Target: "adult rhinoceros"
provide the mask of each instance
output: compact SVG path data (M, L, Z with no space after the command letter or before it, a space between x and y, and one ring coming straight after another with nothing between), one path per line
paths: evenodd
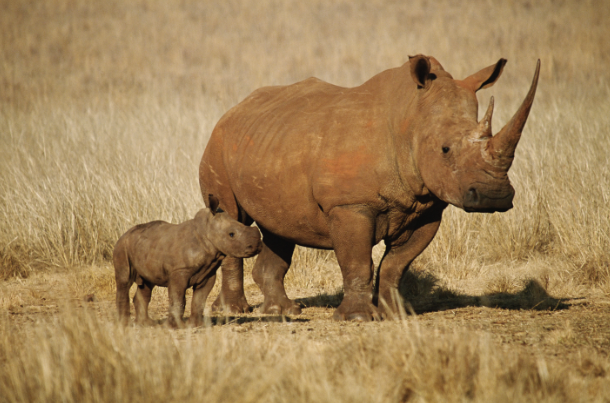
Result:
M288 86L265 87L257 90L223 116L214 129L200 164L200 184L205 200L210 193L218 197L222 208L235 218L248 225L255 221L263 234L264 248L255 262L253 278L264 294L263 313L300 314L300 307L286 296L283 282L296 244L315 248L334 249L343 277L344 299L333 315L336 320L374 320L397 307L394 300L401 277L411 263L427 246L436 234L445 208L450 204L470 212L503 212L512 208L514 192L507 174L534 98L539 74L539 60L530 90L520 108L505 127L493 137L491 130L493 97L483 119L477 123L478 104L475 91L494 85L506 63L504 59L462 80L454 80L433 57L417 55L400 67L384 71L356 88L339 87L313 78ZM234 312L249 310L243 290L243 260L227 257L222 266L222 292L215 304ZM374 305L372 246L385 240L386 249L379 270L379 303Z

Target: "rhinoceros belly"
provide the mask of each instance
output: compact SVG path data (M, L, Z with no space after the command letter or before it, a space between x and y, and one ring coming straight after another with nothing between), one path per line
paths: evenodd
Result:
M386 125L385 121L377 116L370 97L359 92L351 95L347 89L329 85L313 78L289 87L276 87L258 90L223 118L216 130L223 135L223 159L232 191L240 205L261 227L301 245L323 248L332 248L329 236L328 219L329 211L336 206L373 203L377 201L380 185L387 173L385 145L378 124Z

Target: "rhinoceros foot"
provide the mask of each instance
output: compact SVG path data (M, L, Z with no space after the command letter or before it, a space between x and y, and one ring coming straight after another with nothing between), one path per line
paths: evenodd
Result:
M157 325L157 322L148 317L144 318L136 318L136 319L135 323L140 326L153 326Z
M301 306L297 303L287 298L280 298L274 299L266 297L265 301L261 307L261 312L265 314L276 315L301 315Z
M219 295L212 305L212 311L217 312L221 312L229 314L236 314L247 313L252 312L252 307L248 303L244 295L231 298L219 294Z
M333 319L339 321L345 321L343 320L366 322L373 320L381 320L381 316L377 308L371 302L363 301L362 299L350 298L345 298L341 304L336 310L333 315Z

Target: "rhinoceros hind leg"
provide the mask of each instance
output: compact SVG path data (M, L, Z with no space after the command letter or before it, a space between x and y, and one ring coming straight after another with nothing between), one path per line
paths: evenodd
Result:
M284 279L291 262L295 244L277 236L261 228L263 235L263 248L256 260L253 270L253 276L254 280L262 291L264 295L264 302L261 308L262 313L278 315L299 315L302 311L300 305L289 299L286 294L284 286Z
M252 307L248 303L245 296L243 284L243 258L236 258L227 256L224 260L221 267L222 281L221 289L219 294L212 306L212 310L216 312L221 312L233 314L247 313L252 311Z

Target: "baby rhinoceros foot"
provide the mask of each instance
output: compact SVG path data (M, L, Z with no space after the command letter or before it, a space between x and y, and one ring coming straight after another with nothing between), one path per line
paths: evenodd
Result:
M301 315L301 306L297 303L287 298L276 299L266 298L261 308L261 312L265 314L274 315Z
M175 329L181 329L185 328L185 322L181 319L183 318L177 318L173 316L170 315L168 318L166 323L170 328Z
M381 320L381 316L377 308L372 303L365 300L353 298L344 298L343 301L333 314L333 319L337 321L342 321L347 320L352 321L367 322L373 320Z
M188 326L193 328L203 326L204 324L204 319L202 315L191 315L188 321Z

